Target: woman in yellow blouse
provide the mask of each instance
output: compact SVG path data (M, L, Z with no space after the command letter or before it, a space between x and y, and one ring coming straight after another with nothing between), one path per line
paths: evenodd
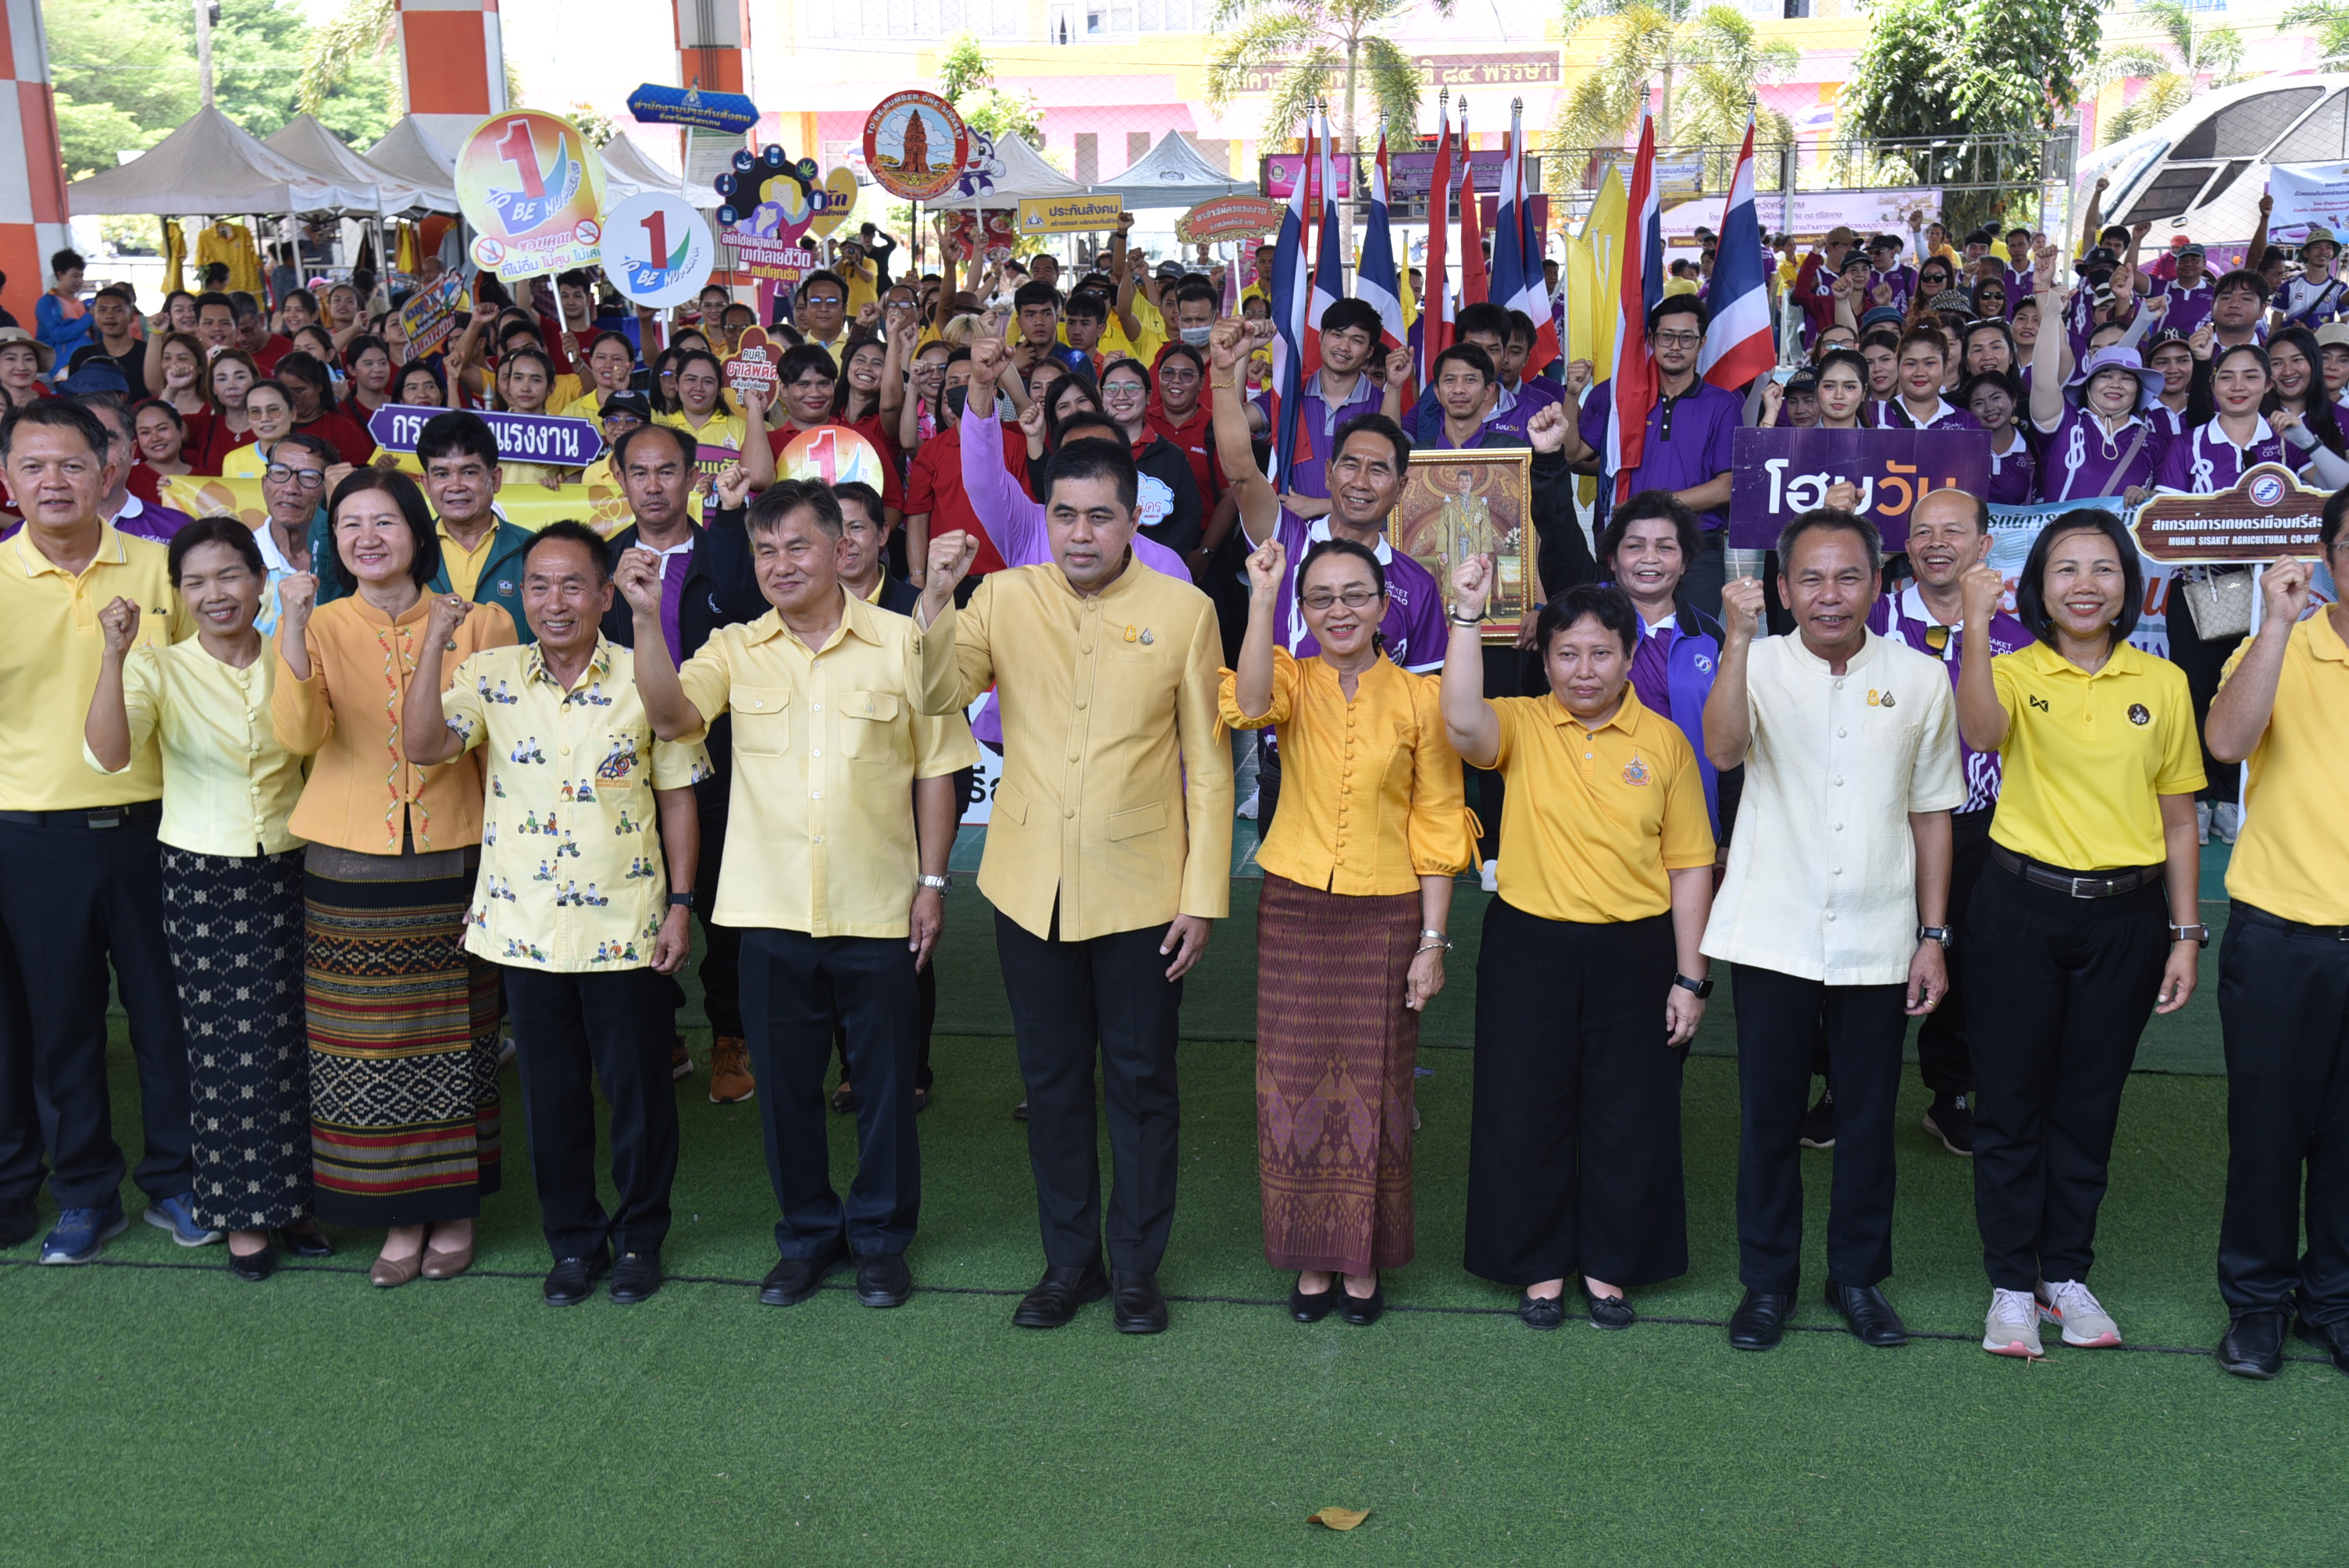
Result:
M1442 988L1453 878L1474 859L1459 759L1444 737L1434 682L1401 670L1383 655L1378 631L1388 603L1384 573L1374 552L1350 541L1327 540L1308 550L1297 573L1297 602L1320 653L1300 662L1275 645L1284 548L1273 539L1249 556L1250 614L1237 671L1225 674L1219 707L1228 726L1275 729L1287 773L1284 804L1260 850L1258 1064L1259 1146L1267 1261L1299 1274L1288 1305L1298 1322L1317 1322L1336 1306L1349 1323L1370 1325L1384 1309L1381 1274L1413 1257L1413 1106L1419 1012Z
M160 860L165 924L189 1050L195 1215L203 1228L228 1232L228 1268L241 1280L264 1281L277 1264L270 1232L281 1232L296 1256L325 1257L332 1252L312 1214L309 1073L304 1037L302 851L287 819L302 788L302 761L274 739L268 713L274 665L254 623L267 591L268 574L253 531L234 518L211 516L183 527L169 544L169 572L196 626L197 636L167 647L137 647L140 606L119 596L99 614L105 649L85 727L85 760L105 773L122 773L152 739L160 742L164 788Z
M499 1188L498 985L494 968L465 954L460 941L481 839L482 773L473 754L428 769L404 760L397 726L429 614L423 589L439 567L439 543L424 497L405 473L362 467L336 486L329 508L336 572L349 593L318 607L314 575L283 580L272 718L278 741L314 762L290 826L305 840L306 978L317 1213L330 1222L389 1230L370 1277L379 1288L461 1273L472 1258L472 1227L482 1196ZM475 605L449 643L455 658L515 641L512 618L495 605Z

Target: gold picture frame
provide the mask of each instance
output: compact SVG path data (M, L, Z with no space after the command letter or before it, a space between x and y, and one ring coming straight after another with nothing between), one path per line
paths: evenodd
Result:
M1493 554L1500 578L1488 603L1482 635L1487 643L1513 643L1527 615L1537 613L1544 601L1536 558L1537 544L1532 523L1531 449L1521 447L1414 451L1410 459L1404 488L1390 523L1390 543L1428 568L1449 596L1453 565L1473 553Z

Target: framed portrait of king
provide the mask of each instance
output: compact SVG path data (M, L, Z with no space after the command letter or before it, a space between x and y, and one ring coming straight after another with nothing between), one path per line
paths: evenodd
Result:
M1537 542L1531 525L1531 449L1516 448L1414 451L1410 459L1403 490L1390 527L1390 542L1427 568L1449 593L1453 568L1471 554L1493 554L1498 577L1486 611L1482 634L1487 643L1511 644L1527 615L1537 613L1544 600L1536 562Z

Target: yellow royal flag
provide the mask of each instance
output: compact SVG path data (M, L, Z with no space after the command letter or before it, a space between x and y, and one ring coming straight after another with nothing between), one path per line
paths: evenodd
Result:
M1591 333L1589 357L1592 363L1594 382L1613 375L1621 259L1629 218L1627 191L1619 167L1609 164L1578 235L1591 253L1595 287L1589 292Z

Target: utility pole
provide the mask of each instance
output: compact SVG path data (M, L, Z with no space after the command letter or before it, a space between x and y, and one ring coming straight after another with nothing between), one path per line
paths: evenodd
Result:
M212 24L215 20L219 0L193 0L197 64L200 77L201 100L203 108L214 107L214 90L211 34Z

